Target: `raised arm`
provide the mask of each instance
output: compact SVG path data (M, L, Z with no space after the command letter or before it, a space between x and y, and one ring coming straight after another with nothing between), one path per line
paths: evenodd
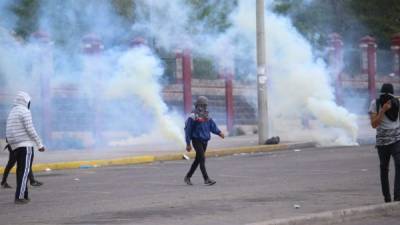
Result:
M388 101L380 109L378 113L374 112L369 112L370 118L370 122L373 129L374 127L374 129L378 127L383 119L385 112L389 110L391 107L391 103L392 102Z

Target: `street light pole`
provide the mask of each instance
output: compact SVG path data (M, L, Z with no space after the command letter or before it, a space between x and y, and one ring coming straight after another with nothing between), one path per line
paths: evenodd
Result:
M268 117L267 92L267 81L266 70L265 47L265 39L264 16L264 0L256 0L256 19L257 41L257 84L258 108L258 138L259 144L264 144L268 137L268 123L267 125Z

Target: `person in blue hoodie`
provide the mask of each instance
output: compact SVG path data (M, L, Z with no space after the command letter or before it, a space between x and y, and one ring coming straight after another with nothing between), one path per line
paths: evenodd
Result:
M209 115L209 112L207 111L208 99L203 96L199 96L195 104L195 108L186 121L185 125L186 149L189 153L192 149L191 142L195 150L196 154L195 159L190 169L184 179L185 183L189 185L193 185L190 179L197 168L199 164L204 180L205 185L212 185L217 182L211 179L210 179L207 173L205 165L205 154L207 147L208 142L211 137L210 132L223 138L224 138L224 135L219 129L213 120Z

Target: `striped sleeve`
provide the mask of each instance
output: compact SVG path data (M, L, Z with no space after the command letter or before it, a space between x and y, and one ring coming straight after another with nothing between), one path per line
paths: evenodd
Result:
M27 132L31 139L33 139L36 143L38 147L38 148L42 148L43 146L41 141L33 125L31 112L27 110L28 111L23 112L22 117L23 124Z

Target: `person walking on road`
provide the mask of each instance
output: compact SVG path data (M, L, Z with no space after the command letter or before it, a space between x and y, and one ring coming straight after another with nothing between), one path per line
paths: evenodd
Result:
M37 133L33 125L31 112L30 110L31 98L26 92L19 92L16 98L12 109L7 119L6 130L6 138L15 156L17 163L17 184L15 196L15 204L27 204L30 200L28 193L28 177L31 170L31 166L33 159L33 155L34 147L37 147L40 152L46 151L40 138Z
M376 147L378 152L380 163L380 175L382 192L385 202L392 202L389 184L389 164L391 156L393 157L395 165L394 197L393 201L400 201L400 133L399 110L399 100L395 98L393 85L389 83L384 83L381 88L380 94L378 99L372 101L369 108L369 112L371 125L376 131Z
M209 112L207 111L208 99L203 96L199 96L195 104L195 108L189 117L186 121L185 126L186 149L189 153L192 149L191 145L191 141L196 153L195 161L192 164L190 169L184 179L185 183L189 185L193 185L190 179L197 168L200 164L200 169L202 173L205 185L213 185L217 182L211 179L210 179L207 173L205 165L205 154L207 147L208 142L211 137L210 132L224 138L224 135L219 129L213 120L209 115Z
M9 145L7 141L7 144L5 148L6 149L9 151L9 158L6 166L4 170L3 176L0 185L4 188L13 188L7 183L7 179L9 174L11 170L15 165L17 161L17 159L14 151L12 151L10 144ZM31 186L39 186L43 185L43 183L36 180L35 179L32 170L32 162L31 164L30 172L28 176L28 177Z

